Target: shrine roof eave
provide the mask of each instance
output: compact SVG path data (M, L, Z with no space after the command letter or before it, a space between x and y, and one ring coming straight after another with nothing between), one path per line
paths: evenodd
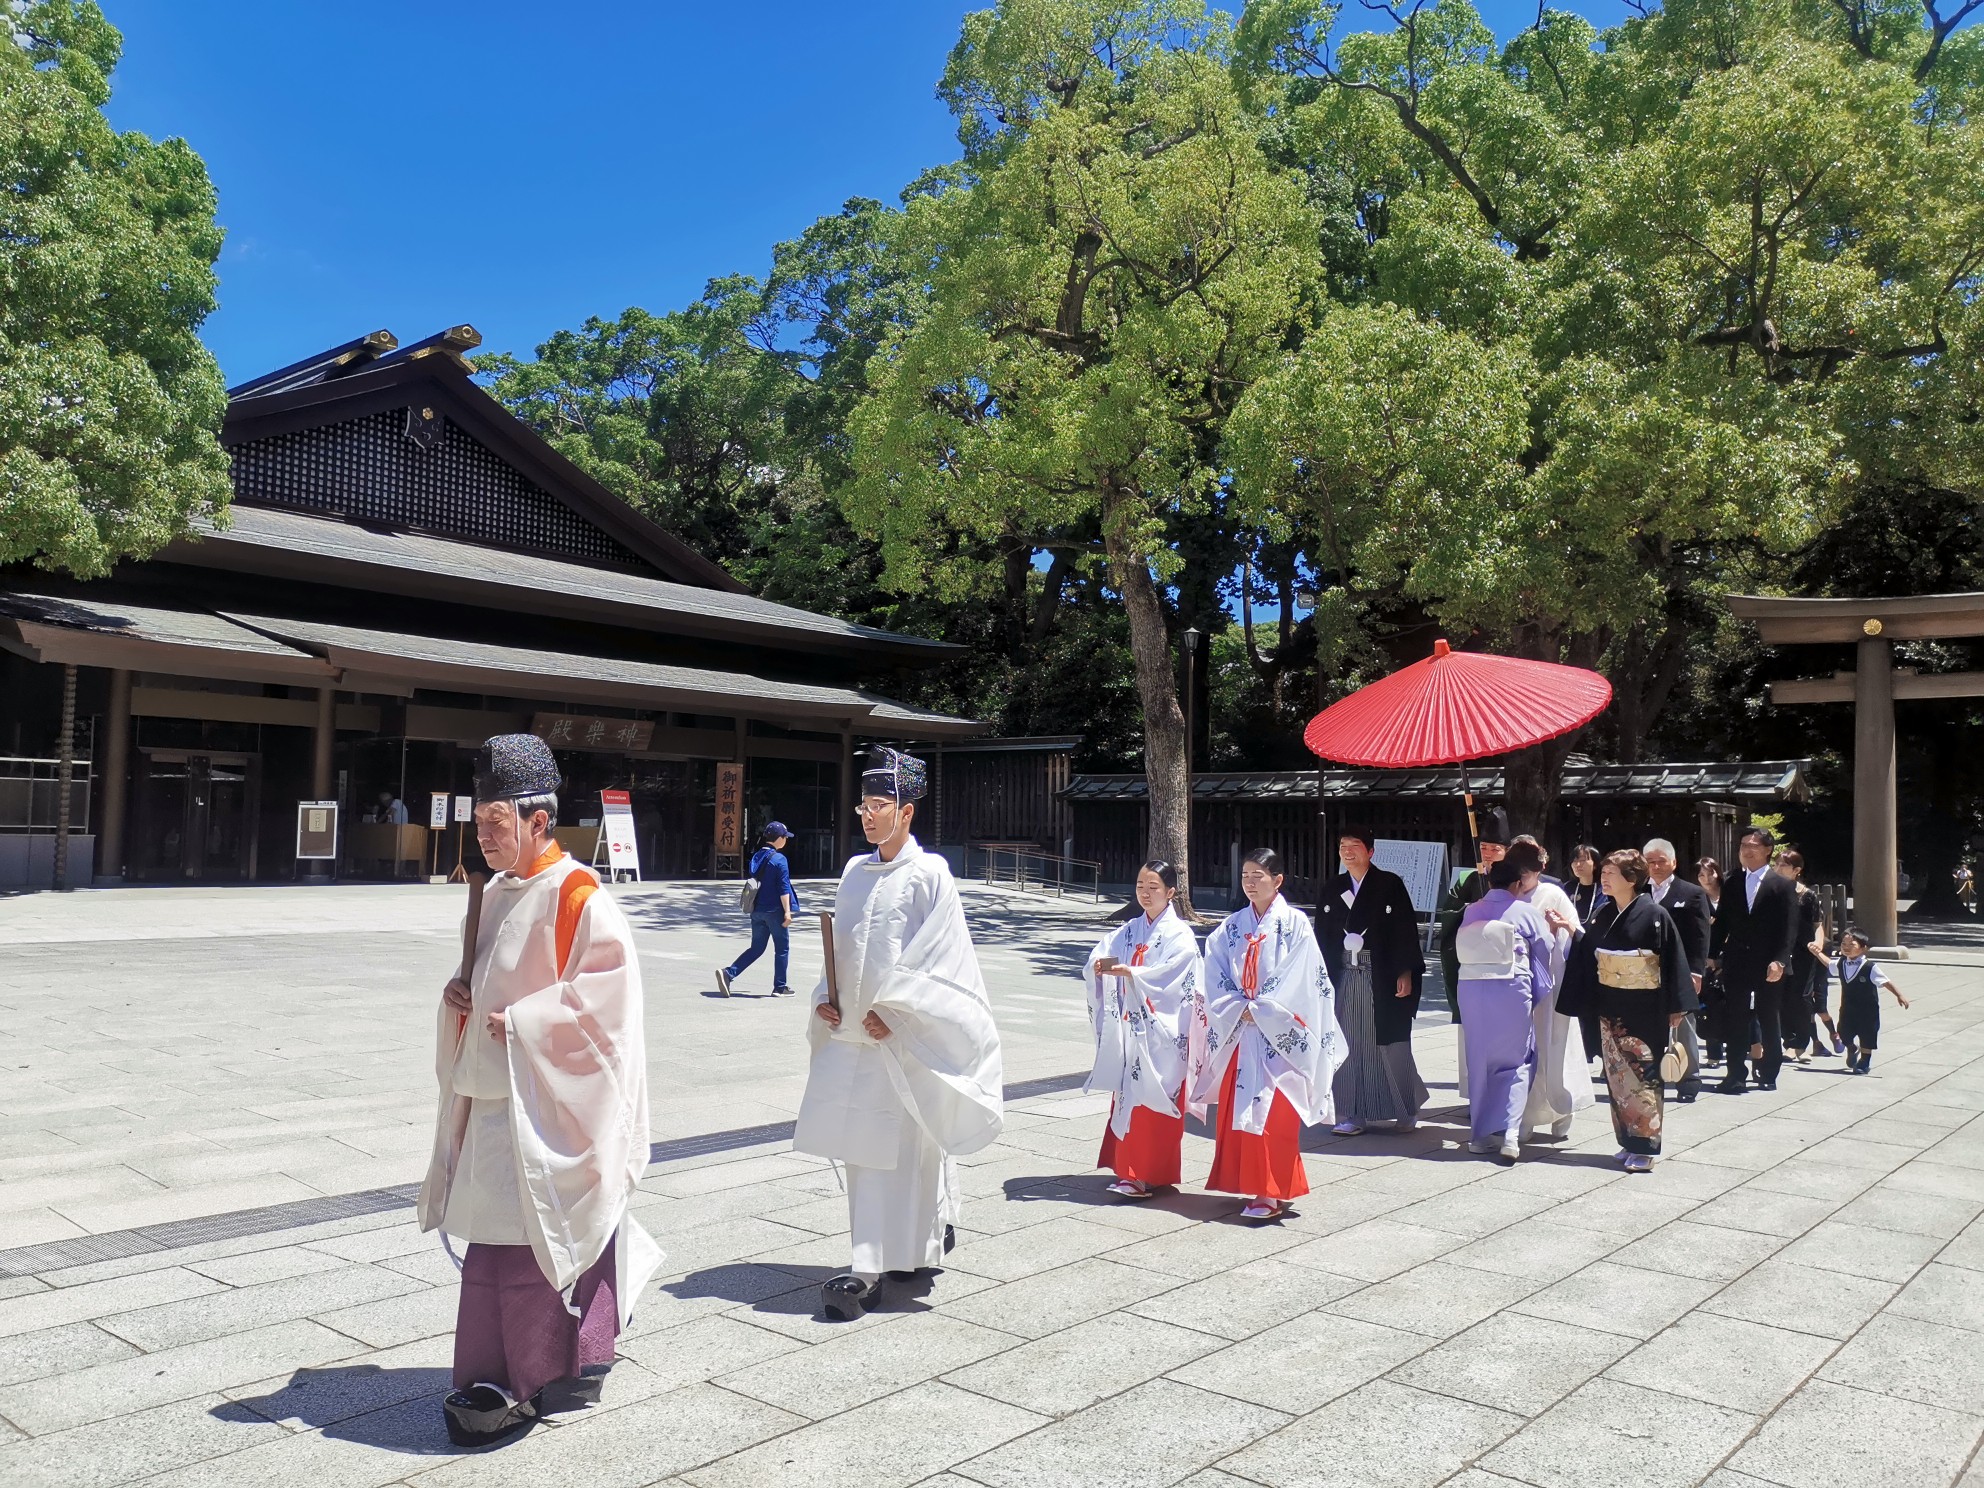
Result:
M1740 595L1725 597L1732 615L1755 624L1763 643L1773 645L1850 643L1871 638L1894 640L1950 639L1984 636L1984 592L1878 598L1804 598Z

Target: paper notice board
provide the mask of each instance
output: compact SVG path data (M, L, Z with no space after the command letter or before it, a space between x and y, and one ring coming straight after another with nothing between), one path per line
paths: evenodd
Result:
M1399 875L1405 881L1415 913L1434 914L1446 886L1447 846L1439 842L1380 839L1374 845L1373 860L1378 867Z
M616 875L622 871L631 872L638 881L640 865L630 793L626 791L607 790L601 792L602 812L600 830L607 849L608 868Z

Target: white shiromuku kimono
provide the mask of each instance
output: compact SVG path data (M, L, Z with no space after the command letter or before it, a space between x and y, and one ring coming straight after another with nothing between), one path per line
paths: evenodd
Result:
M813 1054L793 1142L795 1150L836 1159L846 1165L855 1275L870 1279L884 1272L942 1265L944 1225L956 1222L959 1201L953 1156L978 1151L994 1141L1003 1127L1002 1053L987 994L948 863L910 839L891 862L871 852L849 861L837 890L833 939L841 1021L838 1030L810 1011L806 1027ZM862 1026L868 1011L877 1011L892 1033L879 1043ZM824 977L812 999L815 1009L828 999Z
M1204 954L1209 1056L1190 1093L1195 1103L1215 1100L1229 1063L1237 1063L1233 1113L1220 1113L1220 1120L1246 1133L1263 1133L1276 1092L1285 1096L1306 1125L1334 1121L1332 1079L1348 1052L1334 1013L1334 993L1310 920L1278 897L1266 916L1258 916L1250 904L1231 915L1208 937ZM1250 1001L1242 990L1244 969L1250 952L1256 959L1258 994ZM1242 1020L1251 1009L1251 1023Z
M628 1210L650 1156L642 982L630 928L611 897L576 858L547 855L529 876L497 873L484 889L470 984L474 1007L466 1018L443 1005L438 1015L436 1072L441 1086L432 1158L418 1201L420 1226L472 1244L529 1245L543 1276L573 1311L572 1289L615 1239L615 1296L623 1327L663 1254ZM585 875L594 889L578 905L569 951L560 965L557 950L559 912L573 896L572 875ZM506 1013L507 1037L491 1037L485 1020L494 1010Z
M1141 913L1099 940L1083 969L1097 1051L1085 1089L1114 1095L1110 1126L1119 1140L1127 1136L1135 1109L1144 1106L1167 1117L1180 1116L1180 1094L1193 1087L1209 1056L1208 1021L1202 986L1202 963L1196 936L1169 905L1154 922ZM1129 978L1099 974L1095 967L1107 957L1132 967ZM1206 1108L1202 1101L1187 1100L1192 1115L1203 1118Z
M1581 1029L1575 1020L1556 1011L1556 989L1562 988L1564 968L1575 937L1570 931L1552 931L1550 937L1551 997L1538 999L1533 1009L1537 1060L1536 1071L1528 1094L1523 1120L1526 1131L1551 1126L1560 1135L1567 1131L1574 1112L1592 1107L1594 1100L1588 1062L1584 1055ZM1581 919L1565 890L1546 881L1524 898L1541 915L1554 908L1574 925Z

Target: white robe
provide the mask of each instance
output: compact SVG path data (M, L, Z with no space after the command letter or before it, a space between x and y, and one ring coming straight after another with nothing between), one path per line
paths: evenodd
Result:
M1556 991L1562 987L1565 963L1576 936L1572 932L1559 930L1550 932L1551 996L1538 999L1533 1008L1537 1062L1523 1117L1523 1126L1529 1130L1568 1122L1574 1113L1595 1104L1589 1066L1584 1054L1582 1032L1577 1021L1556 1011ZM1565 891L1552 883L1542 882L1524 899L1541 915L1554 908L1574 925L1580 921L1574 905Z
M854 1272L865 1276L942 1264L942 1227L957 1220L958 1198L953 1156L978 1151L996 1139L1003 1126L1002 1056L986 990L947 862L923 851L912 837L891 862L870 853L849 861L838 887L834 919L834 959L841 1014L838 1030L811 1013L806 1024L812 1059L793 1141L795 1150L836 1159L846 1164ZM862 1026L871 1009L890 1027L890 1037L878 1042ZM828 998L824 977L811 1000L815 1009Z
M1229 1062L1238 1061L1233 1111L1219 1116L1240 1132L1263 1133L1276 1091L1285 1096L1306 1125L1334 1121L1332 1078L1348 1052L1334 1013L1334 993L1310 920L1278 897L1266 917L1258 917L1250 904L1229 917L1208 937L1204 954L1209 1056L1191 1094L1194 1101L1216 1100ZM1249 938L1259 935L1258 992L1250 998L1240 985Z
M564 965L556 964L556 919L566 879L592 871L566 855L527 876L498 873L485 888L470 983L474 1007L466 1018L443 1005L438 1016L436 1070L440 1091L433 1152L416 1211L423 1231L442 1230L469 1243L530 1244L543 1276L572 1305L572 1289L616 1236L616 1295L623 1327L663 1254L628 1210L650 1156L643 988L630 928L608 892L596 887L583 903ZM487 1032L487 1016L501 1010L508 1028L501 1041Z
M1209 1059L1207 1012L1202 987L1202 962L1195 934L1168 905L1154 923L1142 913L1101 938L1083 969L1097 1049L1085 1090L1114 1094L1110 1126L1119 1140L1127 1136L1135 1109L1141 1105L1168 1117L1179 1116L1178 1098ZM1099 974L1095 967L1106 957L1129 967L1139 947L1145 948L1142 964L1131 968L1128 978ZM1203 1118L1206 1108L1202 1102L1187 1101L1192 1115Z

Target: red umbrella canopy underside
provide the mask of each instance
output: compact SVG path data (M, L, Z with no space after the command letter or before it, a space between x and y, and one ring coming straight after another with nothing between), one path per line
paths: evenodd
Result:
M1545 662L1483 653L1454 652L1440 639L1432 656L1358 690L1317 715L1305 729L1305 744L1318 757L1344 764L1380 768L1412 768L1456 763L1508 753L1571 732L1588 722L1608 705L1613 691L1604 677L1589 670Z

